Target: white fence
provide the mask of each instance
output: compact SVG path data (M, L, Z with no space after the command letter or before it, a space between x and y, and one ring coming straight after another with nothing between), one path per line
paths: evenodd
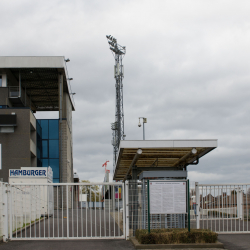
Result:
M13 240L30 240L59 239L75 239L104 238L108 239L113 238L125 239L125 216L122 212L124 207L124 188L122 183L65 183L55 184L51 183L41 184L0 184L0 196L1 205L0 207L1 227L0 231L4 241L8 239ZM92 206L86 208L82 207L78 197L80 193L86 194L87 200Z
M53 209L53 204L51 198L52 192L46 192L53 187L52 186L48 188L43 186L43 189L40 189L36 186L28 186L8 185L10 184L0 182L0 237L7 234L16 233L20 231L20 229L25 228L38 220L43 216L47 216L48 212L47 209L48 207L49 211ZM8 222L7 228L6 226L6 217ZM50 202L47 204L48 200Z
M9 239L16 240L67 239L111 239L118 238L123 239L133 235L136 228L147 228L147 201L146 182L126 182L126 193L124 189L124 183L64 183L56 184L52 183L40 184L14 184L0 183L0 237L3 236L3 240ZM250 233L250 184L224 184L208 185L196 183L196 186L191 195L193 199L190 204L193 209L190 211L191 223L192 228L199 228L208 229L220 233ZM186 227L186 215L175 215L174 217L150 215L150 221L152 228L163 227L169 228L174 227ZM80 198L80 194L84 194L86 198L86 203L91 204L84 207Z
M196 197L196 201L194 205L196 209L193 210L193 214L192 219L196 218L196 228L210 229L219 233L250 233L250 184L216 184L212 185L206 184L200 184L196 183L195 193Z

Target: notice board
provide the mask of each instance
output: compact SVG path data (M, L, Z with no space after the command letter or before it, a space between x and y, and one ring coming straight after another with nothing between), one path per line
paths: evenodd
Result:
M149 183L150 189L149 187L150 193L150 214L181 214L186 213L186 182L179 182L159 181L150 181Z

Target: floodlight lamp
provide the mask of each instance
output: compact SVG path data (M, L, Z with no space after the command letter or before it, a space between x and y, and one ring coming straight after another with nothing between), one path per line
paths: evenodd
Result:
M197 149L195 148L192 149L192 154L196 154L197 153Z
M65 58L65 62L70 62L70 59L68 57L66 60Z
M66 78L71 81L72 80L74 79L72 78Z
M71 95L75 95L77 93L71 93Z

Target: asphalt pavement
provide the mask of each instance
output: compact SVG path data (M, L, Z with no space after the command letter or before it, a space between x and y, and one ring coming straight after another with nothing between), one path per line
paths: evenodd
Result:
M230 250L250 250L250 234L219 234L218 239L220 242L224 244L224 248Z
M26 240L24 241L13 241L6 243L0 243L0 249L3 250L15 250L13 249L22 250L63 250L100 250L126 250L135 249L130 241L122 240L52 240L36 241L32 241Z
M21 250L25 250L29 249L34 250L65 250L63 249L72 250L107 250L105 249L112 250L126 250L135 249L130 241L122 240L117 240L109 239L101 240L44 240L43 241L39 240L34 241L32 240L17 241L13 241L6 243L0 243L0 250L11 250L16 249ZM224 244L224 248L230 250L250 250L250 234L227 234L223 235L219 235L218 240ZM196 248L195 250L200 250Z

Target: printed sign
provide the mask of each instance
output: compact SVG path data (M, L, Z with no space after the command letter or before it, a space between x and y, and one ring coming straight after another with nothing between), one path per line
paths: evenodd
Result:
M10 169L9 172L9 177L23 177L27 178L32 177L49 177L47 178L53 179L53 173L51 168L49 166L48 168L42 167L30 168L32 167L23 167L20 169Z
M121 188L115 187L115 199L119 199L117 198L121 199Z
M150 213L153 214L182 214L186 213L186 182L155 182L151 181L150 184Z

